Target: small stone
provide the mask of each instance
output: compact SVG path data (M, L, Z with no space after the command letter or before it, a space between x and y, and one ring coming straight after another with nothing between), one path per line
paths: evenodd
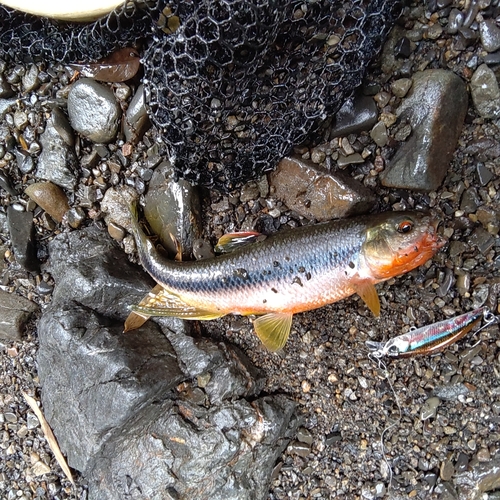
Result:
M260 192L258 184L254 181L250 181L243 186L241 190L240 199L243 204L251 200L255 200L260 196Z
M74 138L73 131L65 114L61 110L61 109L56 107L52 109L51 118L51 123L54 128L58 133L61 138L66 144L67 146L72 147L74 146Z
M74 229L78 229L81 225L85 218L85 213L83 209L79 207L74 207L69 210L66 214L66 219L69 225Z
M304 443L302 443L298 441L292 441L294 442L290 443L287 449L288 453L296 455L303 457L307 457L310 453L311 451L310 446Z
M384 122L380 121L371 129L370 136L379 147L383 147L387 144L388 140L387 128Z
M303 380L301 384L301 388L303 393L309 393L311 389L311 385L307 380Z
M472 98L477 112L482 118L492 118L496 119L500 117L500 89L495 74L486 64L482 64L477 69L472 76L470 84Z
M108 225L108 232L113 239L119 242L122 241L125 236L125 230L116 224L112 222L111 221Z
M296 436L298 441L306 444L311 445L313 441L313 439L312 435L310 431L303 427L301 427L297 430L297 434Z
M16 340L21 339L26 324L32 315L38 310L38 306L34 303L23 297L14 293L10 293L0 290L0 338L8 340Z
M124 132L126 141L135 144L142 139L143 136L147 129L151 126L145 105L144 92L143 83L137 89L131 101L127 110L124 125Z
M74 83L68 95L68 112L71 125L74 129L88 139L96 143L105 143L109 142L115 138L118 128L121 110L112 91L107 87L93 80L87 78L83 78Z
M486 448L482 448L477 452L476 457L479 462L489 462L491 458L491 455L488 449Z
M23 150L14 150L14 154L16 158L18 167L21 173L27 174L33 171L34 167L34 163L33 159L29 153Z
M373 99L358 92L342 106L335 116L331 128L330 138L342 137L365 130L369 130L377 121L377 107Z
M440 399L437 397L431 397L426 400L421 409L420 414L420 420L424 421L430 418L435 418L437 413L437 409L440 403Z
M287 157L280 161L277 168L270 176L270 184L275 190L276 197L281 200L291 209L309 219L315 219L319 221L329 220L367 212L374 205L374 198L372 193L360 183L342 172L330 172L311 162L292 157Z
M180 244L183 260L191 259L193 252L193 242L201 237L200 203L198 190L188 182L181 179L177 180L170 162L165 162L156 168L150 183L145 199L144 214L151 228L158 236L165 249L173 256L177 254L178 248L172 237ZM258 184L254 182L247 194L258 199L259 193Z
M391 85L391 90L393 94L397 97L402 98L406 96L411 87L413 82L410 78L404 78L394 81Z
M25 190L25 193L53 218L56 221L60 223L69 208L68 198L62 189L58 186L50 182L38 182L28 186Z
M19 130L24 130L24 129L28 124L29 123L27 114L24 111L16 110L14 114L14 123L15 127Z
M497 51L500 47L500 29L494 19L487 19L479 24L481 42L484 49L488 52L493 52Z
M22 83L25 92L30 92L36 89L40 85L39 74L39 69L35 64L31 64L22 78Z
M441 463L440 470L440 478L444 481L449 481L452 477L455 471L452 461L447 459Z
M46 125L45 131L40 135L40 142L42 150L37 162L36 175L39 178L46 179L60 186L69 190L73 190L76 184L76 177L75 173L77 166L77 160L74 150L60 134L53 124L53 120L49 120Z
M8 224L12 247L17 261L22 267L28 271L38 271L40 266L37 256L35 232L32 213L18 210L15 205L10 205L7 210Z
M32 465L32 472L35 477L42 476L42 475L50 473L51 470L50 467L40 460L41 461L39 461Z

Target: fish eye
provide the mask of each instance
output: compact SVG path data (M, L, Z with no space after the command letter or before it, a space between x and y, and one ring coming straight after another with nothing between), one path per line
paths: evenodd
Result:
M413 229L414 225L412 221L407 219L399 223L396 228L399 233L404 233L402 234L408 233Z

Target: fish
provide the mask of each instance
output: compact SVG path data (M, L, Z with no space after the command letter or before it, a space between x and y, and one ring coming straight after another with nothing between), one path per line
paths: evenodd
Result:
M253 321L255 332L266 348L274 352L283 348L290 334L293 315L333 303L357 293L376 316L380 315L380 302L374 285L414 269L429 260L447 241L437 233L439 220L427 213L410 211L406 212L387 212L304 226L263 237L254 232L225 235L219 241L219 250L230 249L227 253L206 260L177 262L168 259L159 252L142 230L136 216L133 217L132 228L141 264L161 288L157 293L152 293L139 304L131 307L132 311L141 317L164 316L195 320L210 320L228 315L257 316Z
M457 316L415 329L409 332L390 339L386 342L380 342L366 341L367 346L371 351L370 355L375 358L380 358L386 356L393 358L402 358L411 357L419 355L428 355L440 352L450 345L456 342L462 338L468 333L484 318L487 325L496 321L496 317L489 312L488 308L481 307Z

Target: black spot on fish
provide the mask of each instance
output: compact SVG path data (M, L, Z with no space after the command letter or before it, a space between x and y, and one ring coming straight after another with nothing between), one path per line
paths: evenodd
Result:
M355 268L355 264L351 261L350 260L349 264L348 264L351 269L354 269Z
M279 267L281 266L280 262L276 261L273 262L274 267Z
M298 272L303 273L305 272L305 268L302 266L301 266L298 268Z
M273 288L270 289L275 293L278 293L277 289Z
M266 304L267 303L267 299L263 299L263 304Z
M247 270L243 268L238 268L234 270L233 271L233 275L238 278L243 278L241 279L247 280L249 279L249 275Z
M303 284L301 280L301 279L297 276L293 279L292 284L300 284L298 285L303 286Z
M292 259L288 256L286 256L284 257L287 262L288 262Z
M310 272L307 272L306 275L306 279L308 280L312 279L310 278L312 277Z

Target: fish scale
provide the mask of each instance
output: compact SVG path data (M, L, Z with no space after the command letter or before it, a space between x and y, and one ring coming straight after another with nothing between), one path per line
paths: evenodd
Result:
M411 270L428 260L445 243L436 233L437 220L426 214L415 212L387 212L385 213L302 227L268 236L263 241L238 243L237 235L226 235L226 244L232 251L216 258L193 262L174 262L162 256L151 243L134 220L134 230L140 259L144 267L163 289L149 296L132 309L144 318L152 316L174 316L189 319L211 319L229 314L259 315L254 324L257 335L270 350L282 348L290 331L292 314L314 309L358 293L375 315L379 315L380 305L374 284Z

